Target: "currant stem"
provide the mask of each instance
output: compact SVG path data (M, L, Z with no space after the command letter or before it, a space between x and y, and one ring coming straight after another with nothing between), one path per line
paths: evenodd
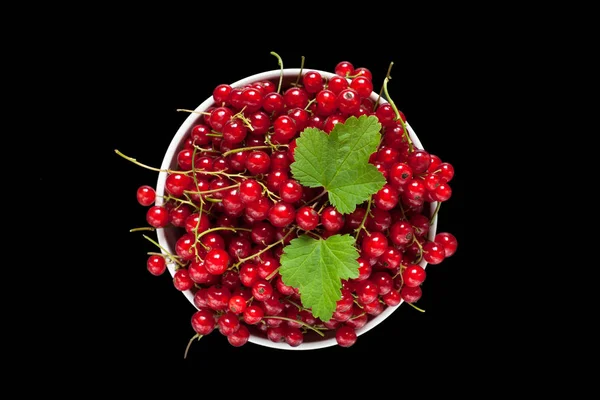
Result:
M299 73L297 77L297 79L294 85L295 86L297 87L299 84L300 78L302 75L305 59L305 57L303 56L301 56L301 64Z
M195 144L193 145L194 149L201 152L213 152L220 153L220 151L215 149L209 148L204 148L200 147Z
M257 180L257 182L263 189L265 193L266 191L267 196L274 202L280 201L281 199L281 197L270 191L266 185L262 182L259 180Z
M173 173L178 171L169 170L165 170L149 166L139 162L134 158L125 155L118 150L116 148L114 151L120 156L133 163L144 168L157 172L162 172Z
M229 150L224 153L222 153L222 156L225 157L231 154L232 154L245 151L257 150L262 149L270 149L273 147L271 146L265 145L261 145L259 146L254 146L239 148Z
M378 106L384 89L383 84L382 86L378 97L373 107L373 111L375 111ZM393 64L393 60L390 64L385 78L387 79L391 79L391 77L390 75Z
M278 86L277 93L280 93L282 84L283 76L283 62L280 56L275 52L271 51L270 54L274 56L278 59L278 65L280 66L281 70L280 74L280 78Z
M254 258L276 246L277 245L282 244L284 243L286 238L293 232L293 229L290 229L283 238L267 246L256 253L244 258L239 259L238 262L233 265L236 269L243 263ZM246 230L251 231L250 229L240 228L237 229L242 229Z
M442 203L441 201L438 201L436 205L436 207L430 219L429 223L431 226L435 222L435 218L436 218Z
M247 231L251 232L252 230L248 228L242 228L222 227L213 227L215 228L211 228L204 231L198 235L198 239L207 234L216 231L222 230L226 230L235 232L240 231Z
M185 265L184 263L180 262L177 258L177 257L170 253L163 247L157 242L152 239L146 235L143 235L143 237L155 245L162 250L163 254L166 254L170 259L174 261L182 267L186 266Z
M426 311L418 307L411 303L407 302L406 303L408 304L418 311L421 312L425 313L424 312Z
M168 195L166 196L162 196L163 199L167 201L171 200L176 201L183 204L187 204L193 207L193 208L197 208L197 205L192 202L193 201L185 200L177 197L173 197Z
M187 355L192 343L195 339L199 340L204 336L197 333L189 340L184 353L184 359L186 359Z
M356 231L355 240L357 240L361 230L364 229L368 236L370 236L370 234L366 228L365 229L365 224L367 219L369 215L372 202L372 197L370 196L367 204L367 208L360 225L354 230Z
M281 316L264 316L263 319L279 319L295 323L298 323L315 332L321 336L323 337L324 333L312 326L303 321Z
M288 298L286 298L286 301L293 305L300 310L300 311L305 309L304 307L300 305Z
M418 263L422 260L423 256L423 248L419 241L417 240L416 235L413 235L413 243L416 243L420 250L419 254L419 258L417 259L415 263L417 264Z
M203 112L187 109L177 109L176 111L180 112L184 112L193 113L204 115L211 115L211 113L207 112Z
M279 271L280 267L277 268L265 278L268 282L269 281L275 276L276 276Z
M389 95L387 87L387 82L392 78L389 76L384 79L383 88L386 97L388 101L392 107L395 113L397 121L399 120L404 130L404 134L406 138L409 145L409 151L412 152L414 151L413 143L408 132L407 126L401 116L397 107Z
M316 201L323 196L328 193L326 189L323 189L323 190L320 194L316 196L312 199L305 203L308 204L312 203Z
M254 131L254 128L250 119L245 116L244 111L245 110L247 106L243 106L241 110L230 118L232 120L236 119L236 118L241 120L244 125L245 126L252 131Z
M202 191L193 191L185 190L184 193L194 194L199 195L209 194L225 190L233 189L239 187L239 184L240 183L228 186L215 189L208 190Z
M130 232L147 231L155 231L155 228L153 227L140 227L131 229L130 228Z
M198 148L194 145L194 149L193 150L191 163L192 171L195 171L195 164L196 156ZM200 191L199 185L197 177L195 173L193 173L192 176L194 183L194 185L197 191ZM202 212L202 208L204 204L204 200L201 196L199 197L200 203L200 213Z
M314 98L310 100L309 101L304 109L305 110L309 111L310 106L315 102L316 102L316 98ZM311 113L312 115L312 112Z

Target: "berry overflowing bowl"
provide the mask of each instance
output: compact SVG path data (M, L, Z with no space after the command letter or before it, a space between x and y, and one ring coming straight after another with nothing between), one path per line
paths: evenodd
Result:
M156 240L144 234L158 249L148 254L147 270L154 275L171 274L173 284L197 309L190 317L193 334L190 342L216 331L225 336L231 345L238 347L249 342L277 349L306 350L335 346L350 347L364 334L378 325L404 303L422 312L418 305L428 264L438 264L455 253L458 240L449 232L438 232L437 216L442 202L450 200L454 166L425 150L410 124L388 95L389 71L382 85L381 95L374 91L371 71L342 61L331 72L304 68L281 68L249 76L236 82L219 84L195 110L178 110L189 113L170 143L160 168L149 167L116 150L120 156L159 173L156 184L137 188L138 203L146 207L147 226L135 231L156 231Z

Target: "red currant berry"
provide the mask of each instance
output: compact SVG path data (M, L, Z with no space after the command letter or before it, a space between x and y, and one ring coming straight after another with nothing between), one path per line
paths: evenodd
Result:
M165 272L166 268L166 262L164 256L155 255L151 255L147 260L147 269L152 275L157 276L161 275Z
M456 252L457 248L457 241L456 237L452 234L448 232L440 232L435 235L434 242L441 244L444 248L445 252L445 258L452 256Z
M143 206L149 206L153 204L156 198L156 194L154 188L148 185L143 185L138 188L136 194L138 203Z

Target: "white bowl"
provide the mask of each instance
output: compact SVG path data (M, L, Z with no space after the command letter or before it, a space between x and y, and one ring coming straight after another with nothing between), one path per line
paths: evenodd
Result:
M317 335L310 335L300 346L293 347L284 342L274 342L252 330L248 342L267 347L288 350L309 350L337 346L336 340L333 331L328 335L322 338ZM182 148L185 140L194 125L198 123L202 115L195 113L190 113L175 134L166 152L161 165L161 170L173 169L177 168L177 154ZM282 71L278 69L252 75L230 84L233 88L240 87L259 81L269 80L277 83L280 78ZM158 243L171 254L175 254L175 244L177 239L176 228L165 228L157 229ZM374 328L391 315L403 302L402 300L398 305L386 307L383 312L372 318L361 328L356 330L357 337ZM160 172L156 188L156 205L162 204L162 197L165 193L166 172ZM284 83L281 88L286 87L285 82L295 81L301 70L297 68L288 68L283 70ZM215 104L211 93L194 111L203 112ZM421 142L408 122L406 122L406 126L415 147L423 149ZM428 239L433 241L437 231L437 214L433 220L428 233ZM330 72L312 69L304 69L304 72L311 71L318 71L326 80L336 75ZM193 300L195 294L190 290L182 292L192 305L196 307ZM370 98L374 101L386 102L383 97L379 98L379 93L372 92ZM175 264L166 264L172 277L175 272ZM430 205L430 214L434 213L437 203L433 201ZM424 269L428 265L423 259L420 264Z

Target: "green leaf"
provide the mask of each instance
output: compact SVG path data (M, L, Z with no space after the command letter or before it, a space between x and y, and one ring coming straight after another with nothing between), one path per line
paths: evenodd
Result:
M350 117L343 123L336 124L329 135L323 131L315 128L306 128L296 140L296 148L294 152L295 161L291 165L292 176L304 186L315 187L322 187L327 190L330 202L340 212L344 214L353 212L358 204L362 203L382 188L385 183L385 179L375 166L369 163L369 156L376 151L381 141L381 125L376 117L363 115L359 117Z
M324 321L330 320L335 310L337 301L341 298L341 292L342 280L359 277L359 265L357 260L359 255L355 245L355 239L347 234L342 235L338 234L330 236L326 239L316 239L305 234L294 239L284 248L280 260L281 265L279 270L282 279L285 284L299 289L302 303L305 307L310 308L314 316Z

